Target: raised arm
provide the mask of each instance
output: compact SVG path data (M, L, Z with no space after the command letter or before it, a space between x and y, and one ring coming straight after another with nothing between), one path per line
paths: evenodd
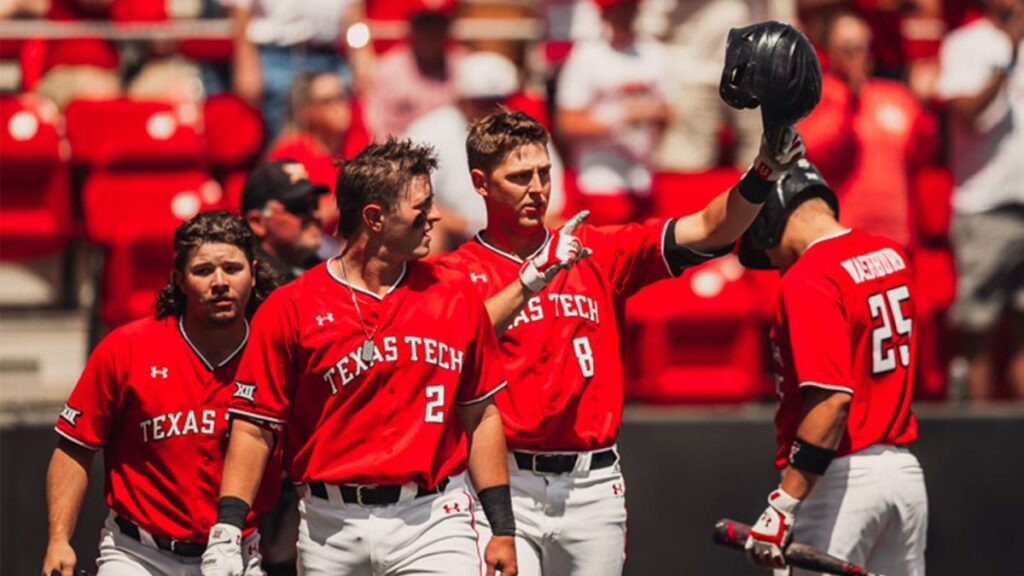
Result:
M760 151L752 166L735 186L717 196L702 210L678 219L674 229L676 243L699 252L711 252L735 242L756 217L764 200L773 188L774 184L789 167L806 153L799 133L791 126L785 135L782 152L775 151L763 138Z
M73 576L77 559L74 551L70 544L70 539L74 531L88 484L88 475L95 452L62 438L55 449L48 468L46 482L46 491L49 537L41 574L48 576L54 571L58 571L61 576Z

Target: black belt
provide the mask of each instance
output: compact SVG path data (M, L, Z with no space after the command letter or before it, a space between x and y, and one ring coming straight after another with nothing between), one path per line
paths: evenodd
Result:
M575 469L579 455L571 453L559 454L539 454L523 452L513 452L518 467L522 470L546 474L558 474L570 472ZM595 470L610 467L617 461L617 456L614 450L609 449L592 453L589 470Z
M202 556L206 548L206 544L202 543L182 541L164 536L152 535L153 540L158 548L185 557L198 557ZM142 540L139 527L134 523L119 516L115 516L114 521L120 529L122 533L141 542Z
M402 485L347 485L343 484L338 486L343 502L368 506L377 506L394 504L400 501ZM311 495L325 500L329 499L326 484L320 481L313 481L308 483ZM443 493L450 480L445 477L437 486L432 489L418 487L416 498L434 494Z

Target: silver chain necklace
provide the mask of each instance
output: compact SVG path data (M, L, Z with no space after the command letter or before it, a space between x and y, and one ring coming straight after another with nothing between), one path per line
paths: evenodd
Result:
M355 292L347 275L347 270L342 255L338 259L341 265L343 277L351 297L361 329L365 335L366 339L360 348L360 359L369 366L372 366L374 361L375 345L372 339L377 330L377 326L371 331L367 329L356 297Z

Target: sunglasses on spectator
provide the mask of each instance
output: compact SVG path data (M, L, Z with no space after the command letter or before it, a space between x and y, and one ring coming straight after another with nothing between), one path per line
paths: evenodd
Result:
M329 95L309 100L311 104L316 106L333 104L345 102L347 101L347 96L343 93L336 93L338 94Z

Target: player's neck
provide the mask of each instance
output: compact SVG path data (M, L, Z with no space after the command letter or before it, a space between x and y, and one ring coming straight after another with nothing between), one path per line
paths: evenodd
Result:
M329 264L337 276L347 281L351 286L360 288L378 295L384 295L399 279L405 268L405 259L389 258L385 250L372 250L365 242L355 241L346 248L339 257L331 260Z
M201 318L186 312L182 319L182 327L189 341L208 363L216 367L240 347L247 333L246 324L244 318L240 318L236 321L222 325L210 323Z
M813 244L823 239L839 234L848 229L831 218L819 218L802 219L799 226L793 227L787 226L786 232L789 238L785 239L792 252L798 256L803 254Z
M538 250L548 236L546 228L540 225L534 228L525 228L517 226L494 226L488 225L488 228L481 233L487 243L503 251L517 256L524 259L528 257Z

